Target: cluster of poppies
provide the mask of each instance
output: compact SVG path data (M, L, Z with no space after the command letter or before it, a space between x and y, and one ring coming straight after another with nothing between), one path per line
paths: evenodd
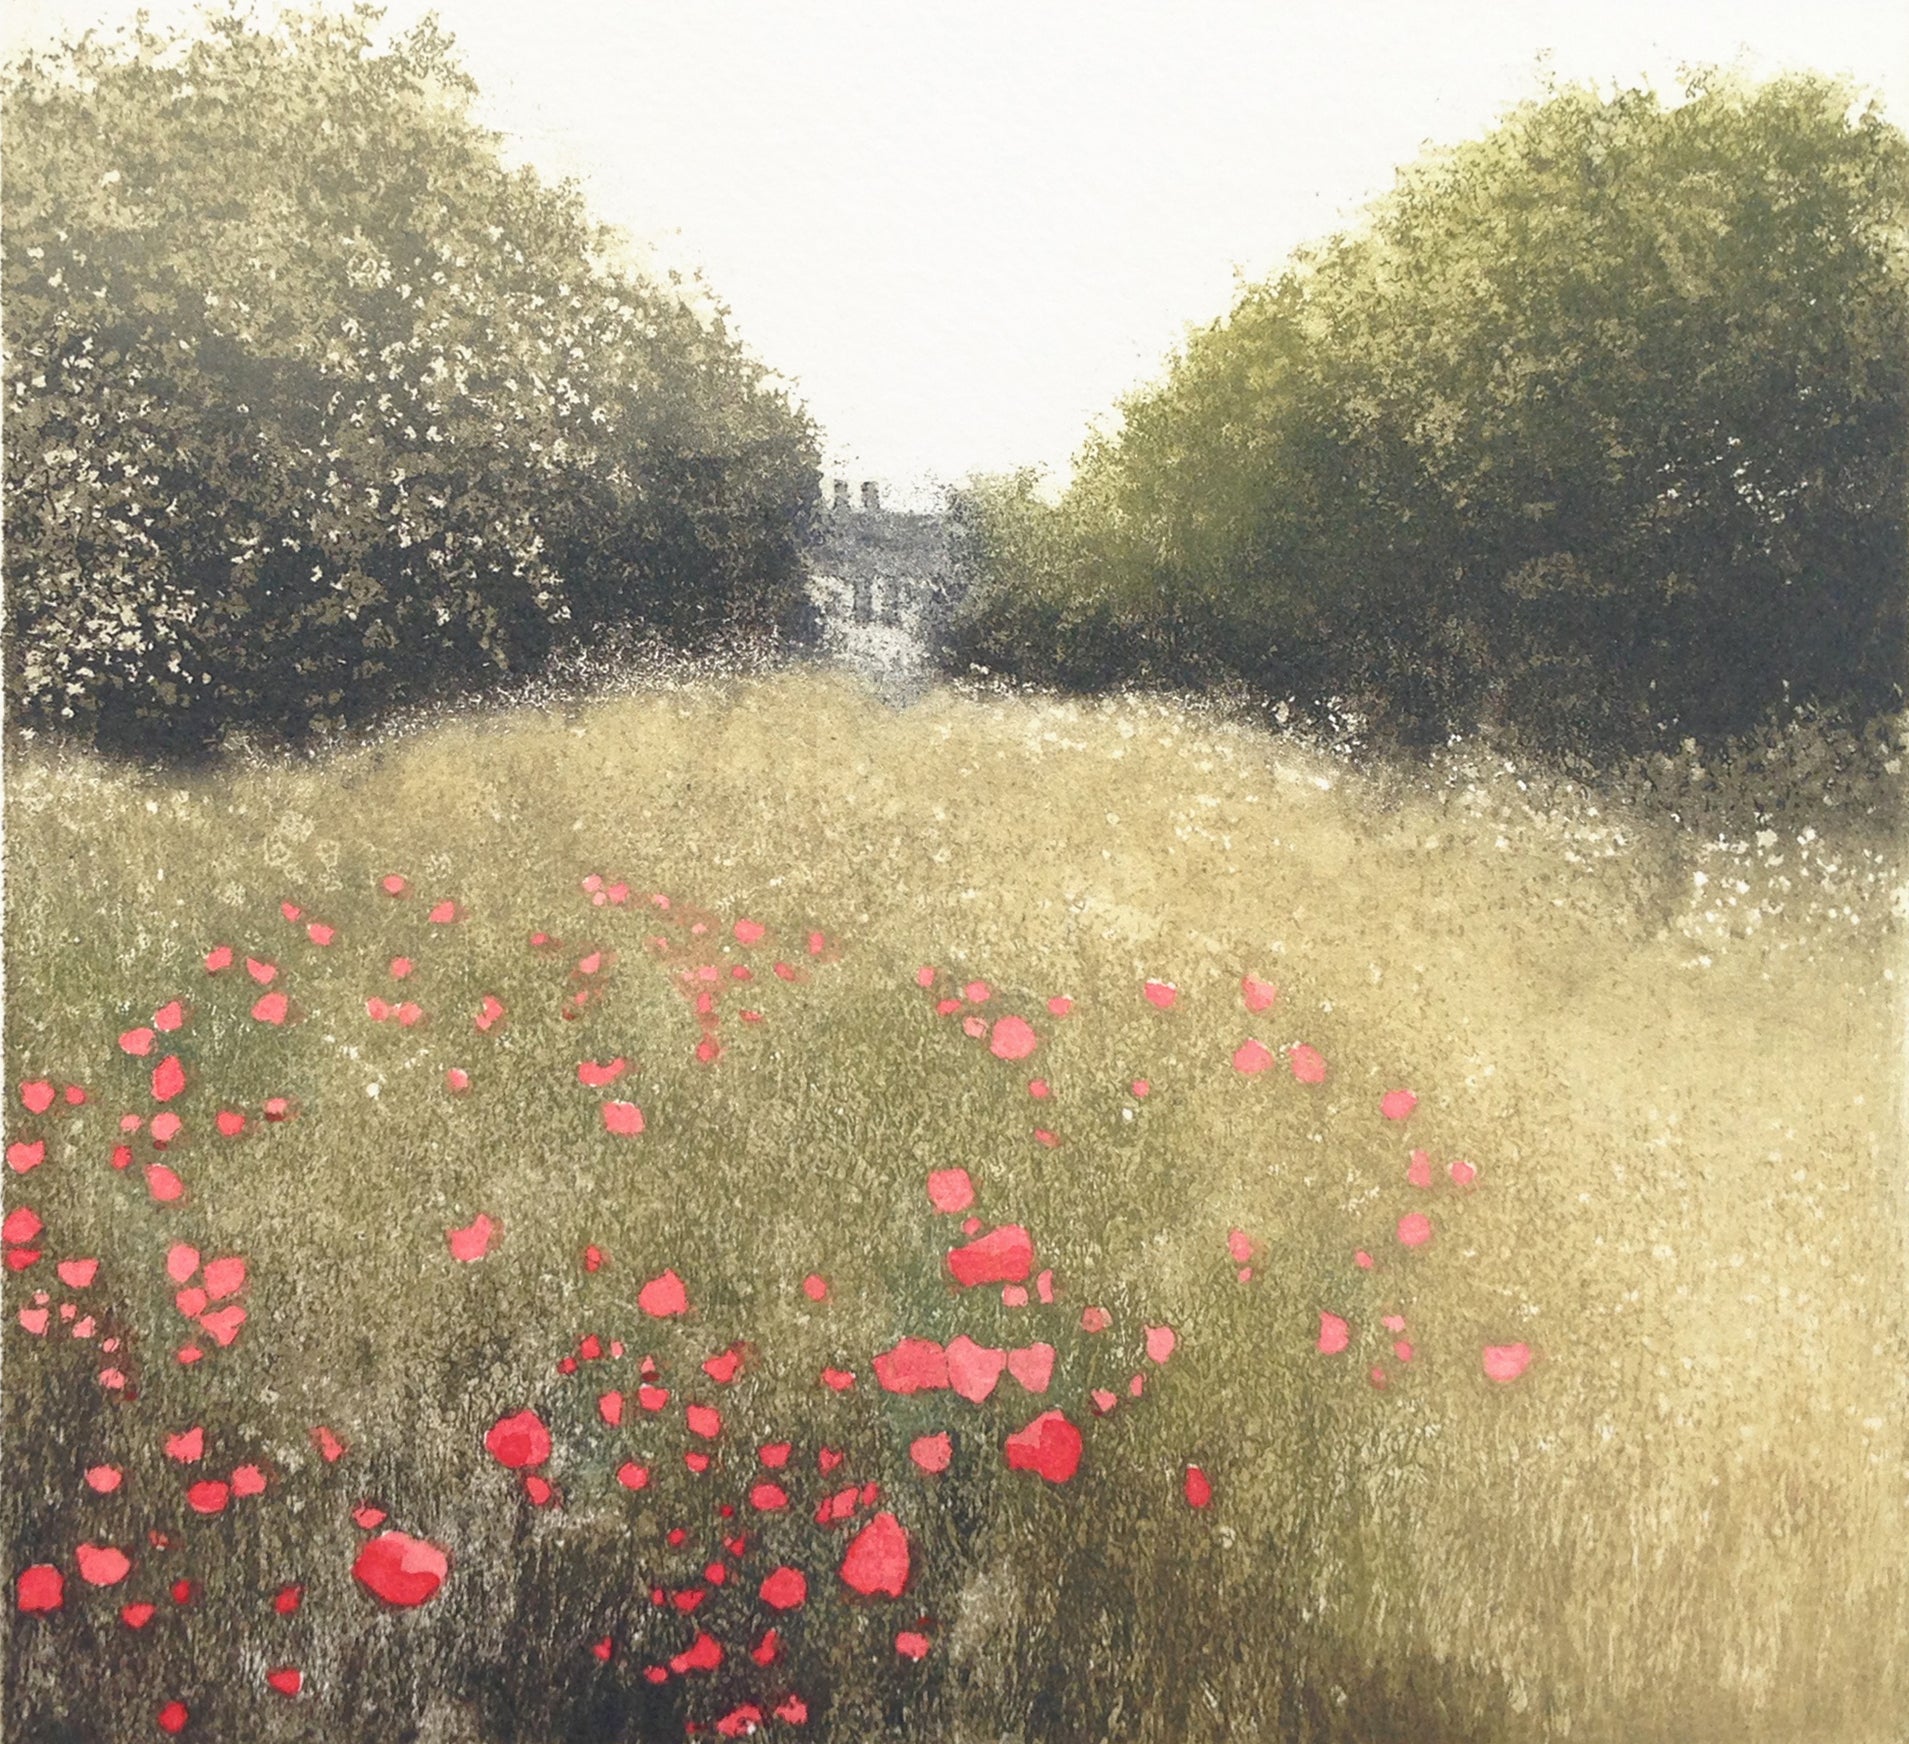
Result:
M1033 1059L1044 1043L1035 1018L998 1008L995 989L983 980L958 981L928 964L917 969L914 983L933 997L936 1016L958 1020L962 1034L998 1061L1018 1066ZM1328 1083L1329 1065L1321 1050L1299 1038L1275 1046L1249 1034L1230 1053L1231 1070L1246 1080L1272 1074L1283 1061L1293 1083L1314 1091ZM1521 1342L1482 1345L1479 1362L1486 1378L1501 1383L1519 1379L1533 1359L1529 1346ZM1346 1315L1320 1307L1315 1349L1331 1357L1351 1350L1355 1329ZM1238 979L1238 1000L1248 1019L1265 1019L1278 1003L1278 987L1249 971ZM1427 1248L1435 1236L1431 1214L1413 1209L1398 1216L1394 1230L1398 1245L1407 1250ZM1377 1097L1377 1113L1383 1123L1402 1127L1417 1111L1419 1096L1409 1088L1392 1088ZM1416 1353L1402 1315L1380 1315L1374 1333L1383 1334L1393 1363L1410 1364ZM1139 988L1140 998L1157 1012L1170 1015L1182 1006L1181 989L1173 982L1148 977ZM1241 1284L1252 1282L1255 1242L1247 1232L1235 1228L1227 1234L1228 1253ZM1427 1192L1434 1187L1434 1166L1428 1151L1413 1147L1403 1162L1402 1177L1410 1188ZM1476 1166L1465 1159L1451 1159L1444 1171L1454 1188L1469 1191L1480 1176ZM1077 1019L1076 1001L1058 993L1045 1000L1046 1021L1056 1023ZM1041 1105L1053 1099L1055 1087L1047 1076L1037 1075L1027 1081L1028 1096ZM1030 1136L1043 1147L1057 1148L1063 1140L1052 1127L1036 1124ZM1355 1248L1350 1256L1353 1269L1371 1273L1377 1263L1368 1248ZM1383 1390L1390 1376L1383 1358L1368 1369L1369 1384ZM1144 1102L1154 1088L1149 1080L1136 1077L1127 1088L1134 1100ZM1025 1292L1010 1284L1003 1297L1011 1304L1025 1301ZM1198 1485L1189 1482L1187 1494L1210 1490L1203 1477ZM986 1250L978 1250L967 1264L986 1264Z
M758 1355L745 1337L716 1341L686 1382L640 1346L646 1324L697 1325L691 1284L672 1267L651 1274L627 1297L628 1339L587 1332L555 1361L560 1385L589 1384L600 1424L668 1442L689 1480L707 1483L714 1537L673 1524L663 1538L672 1555L696 1563L647 1589L658 1623L641 1631L643 1681L724 1692L690 1728L732 1737L808 1719L809 1704L790 1665L797 1621L821 1590L848 1606L894 1605L892 1652L909 1664L934 1655L937 1624L917 1608L922 1577L918 1534L905 1522L936 1506L935 1485L967 1460L994 1460L1042 1485L1068 1485L1090 1457L1094 1422L1142 1397L1179 1348L1184 1329L1144 1323L1131 1329L1134 1370L1119 1391L1071 1379L1054 1339L1073 1329L1113 1351L1123 1337L1107 1309L1069 1298L1024 1223L981 1216L982 1189L968 1167L941 1167L922 1182L930 1218L959 1219L959 1238L935 1237L953 1292L997 1292L1003 1308L1029 1311L1030 1332L1019 1341L903 1334L853 1368L824 1367L812 1380L822 1400L854 1390L917 1402L946 1395L941 1424L908 1437L905 1467L857 1476L855 1453L822 1440L799 1459L793 1439L740 1435L723 1393ZM729 919L595 873L581 881L590 908L640 917L640 948L680 995L694 1023L694 1059L715 1067L730 1023L760 1025L776 984L800 983L837 954L820 931L781 951L761 921ZM256 1108L212 1106L194 1058L191 1003L177 996L117 1035L117 1052L138 1071L106 1162L143 1186L154 1216L177 1217L190 1195L177 1163L191 1138L221 1144L298 1115L290 1093L266 1096ZM28 1294L11 1319L31 1339L83 1341L98 1351L98 1387L124 1405L141 1396L126 1331L110 1323L100 1259L58 1252L38 1211L15 1202L4 1215L5 1264ZM989 984L922 966L912 979L992 1071L1032 1072L1025 1089L1037 1107L1055 1099L1038 1061L1054 1027L1087 1015L1063 992L1014 1010ZM203 1252L166 1230L153 1245L185 1333L172 1362L186 1369L240 1341L254 1269L243 1254ZM430 1605L454 1574L454 1548L400 1529L371 1501L350 1512L360 1539L350 1569L367 1601L400 1612ZM214 1459L203 1425L158 1431L189 1516L206 1523L286 1488L287 1478L256 1457ZM482 1446L531 1508L560 1508L586 1457L557 1447L550 1405L526 1401L488 1425ZM140 1547L84 1540L64 1559L20 1565L13 1580L18 1614L49 1619L67 1606L69 1576L84 1589L138 1591ZM307 1018L272 951L215 944L202 957L210 999L241 988L230 1019L279 1029ZM42 1076L17 1085L25 1129L8 1134L7 1165L16 1180L47 1165L51 1126L94 1102L85 1087ZM534 932L529 946L564 963L559 1009L573 1023L605 1010L618 954ZM1315 1094L1330 1076L1327 1059L1305 1040L1243 1036L1229 1054L1233 1072ZM1313 1339L1320 1355L1337 1357L1368 1337L1386 1345L1367 1375L1376 1388L1418 1354L1403 1317L1386 1313L1369 1329L1324 1302ZM668 1139L621 1090L632 1063L621 1053L564 1067L595 1100L605 1140ZM1410 1194L1474 1191L1478 1169L1401 1146L1403 1186ZM400 985L468 917L461 903L441 897L424 914L425 932L383 968ZM478 1267L504 1239L502 1222L481 1211L443 1236L453 1261ZM664 1506L651 1455L618 1458L607 1475L640 1506ZM278 913L312 951L337 950L342 929L286 900ZM362 999L363 1021L412 1029L429 1021L421 1003L374 994ZM502 999L487 992L450 1031L492 1038L511 1020ZM1493 1382L1516 1381L1533 1359L1525 1344L1484 1345L1482 1371ZM1239 1002L1255 1028L1270 1021L1278 990L1249 972L1238 981ZM1181 1458L1173 1484L1189 1508L1213 1506L1215 1478ZM1226 1233L1225 1260L1240 1285L1253 1282L1260 1244L1236 1228ZM1432 1214L1410 1208L1391 1230L1404 1256L1435 1241ZM1166 1023L1184 1006L1176 984L1149 978L1135 992ZM269 1664L262 1681L281 1698L313 1694L300 1666ZM1418 1105L1410 1089L1381 1095L1377 1118L1402 1129ZM351 1451L327 1425L300 1426L327 1466ZM120 1491L124 1470L100 1461L82 1474L92 1495ZM444 1066L443 1084L458 1099L482 1086L464 1060ZM154 1597L124 1600L121 1623L140 1632L159 1609ZM192 1714L175 1695L154 1713L162 1732L183 1732ZM602 1664L639 1643L607 1636L581 1644ZM407 901L411 883L397 873L378 881L385 899ZM304 1588L290 1583L272 1601L280 1616L298 1610ZM812 1273L800 1285L812 1305L830 1300L829 1282ZM1030 1141L1051 1149L1064 1142L1053 1125L1034 1124ZM197 1586L183 1577L167 1589L175 1605L194 1603ZM593 1244L580 1257L586 1273L603 1272L607 1255ZM820 1536L798 1549L789 1528L806 1520ZM147 1535L154 1553L179 1544L157 1529ZM1144 1101L1153 1086L1136 1077L1123 1093ZM1351 1268L1372 1271L1372 1253L1354 1249Z

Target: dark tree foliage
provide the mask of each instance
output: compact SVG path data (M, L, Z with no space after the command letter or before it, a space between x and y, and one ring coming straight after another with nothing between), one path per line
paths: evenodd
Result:
M977 578L950 657L1050 681L1240 681L1315 705L1345 698L1406 739L1497 725L1559 748L1615 753L1668 734L1713 739L1748 730L1772 710L1805 705L1864 718L1901 704L1905 679L1905 498L1909 474L1909 152L1903 136L1838 82L1802 74L1752 88L1701 76L1669 107L1650 92L1563 90L1513 113L1489 135L1409 169L1363 228L1312 251L1194 338L1160 385L1128 402L1121 433L1089 448L1066 500L1050 510L1011 480L969 496L967 549Z
M235 725L290 740L541 670L552 655L632 625L681 644L788 630L802 611L800 539L817 472L813 433L690 286L656 283L623 263L615 236L589 221L575 192L505 164L496 138L471 120L472 86L434 22L380 47L374 9L258 27L237 12L208 20L199 34L86 38L6 70L5 234L7 687L13 722L121 749L179 751L215 743Z

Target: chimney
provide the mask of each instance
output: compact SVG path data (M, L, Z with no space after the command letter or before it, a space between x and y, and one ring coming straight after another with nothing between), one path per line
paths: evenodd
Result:
M847 511L850 506L849 482L840 478L833 480L833 499L832 506L835 511Z
M880 505L879 487L875 481L865 481L861 487L861 504L864 511L879 511Z

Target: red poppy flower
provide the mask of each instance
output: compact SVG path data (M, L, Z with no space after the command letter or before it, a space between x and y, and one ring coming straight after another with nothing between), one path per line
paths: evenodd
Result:
M964 1334L950 1341L946 1351L947 1382L959 1396L974 1403L982 1403L991 1395L1009 1358L1006 1349L982 1346Z
M922 1470L931 1473L939 1473L947 1469L952 1459L952 1439L946 1431L916 1437L910 1444L909 1452L912 1462Z
M688 1312L689 1302L684 1284L672 1268L646 1282L638 1293L638 1306L645 1314L659 1318L680 1316Z
M551 1438L546 1427L534 1411L527 1409L499 1419L486 1434L485 1447L499 1463L512 1470L539 1466L549 1458L552 1448Z
M485 1257L501 1235L501 1226L485 1214L479 1213L470 1225L446 1231L447 1244L453 1260L463 1263L472 1263Z
M805 1574L799 1569L785 1565L777 1568L764 1578L759 1587L759 1596L764 1603L779 1612L798 1608L805 1603L807 1595L807 1582Z
M132 1563L124 1552L115 1547L82 1543L75 1550L75 1561L80 1576L88 1585L104 1587L117 1584L131 1572Z
M1232 1057L1232 1063L1235 1070L1243 1075L1252 1076L1263 1072L1273 1064L1273 1054L1262 1042L1249 1038L1237 1048Z
M727 1384L733 1381L742 1363L743 1348L739 1343L705 1360L701 1365L702 1371L713 1381L719 1384Z
M1484 1346L1482 1354L1482 1366L1487 1377L1496 1382L1507 1383L1520 1377L1529 1365L1532 1354L1527 1344L1518 1343L1504 1346Z
M910 1539L894 1515L885 1511L874 1516L849 1543L840 1566L840 1577L851 1589L866 1596L881 1594L897 1598L902 1593L910 1572Z
M450 1558L443 1546L391 1530L364 1543L351 1569L355 1579L376 1597L394 1607L412 1607L425 1603L437 1593L449 1571Z
M1008 1061L1016 1061L1029 1057L1038 1047L1038 1038L1032 1026L1019 1016L1008 1016L995 1020L989 1042L990 1052L997 1058Z
M960 1168L931 1171L927 1178L927 1190L931 1203L937 1211L948 1214L964 1211L973 1204L975 1196L973 1184L967 1170Z
M924 1390L945 1389L950 1383L948 1360L943 1347L934 1341L918 1338L903 1338L891 1350L875 1355L872 1365L879 1385L886 1391L908 1395Z
M61 1609L64 1602L64 1575L58 1566L50 1564L34 1564L22 1570L16 1582L16 1605L22 1613L47 1613Z
M1079 1429L1060 1411L1053 1410L1041 1414L1018 1432L1008 1437L1003 1447L1010 1469L1033 1471L1047 1481L1058 1483L1070 1480L1078 1468L1083 1446Z
M1044 1342L1038 1342L1029 1346L1007 1352L1006 1365L1009 1373L1028 1392L1038 1394L1045 1393L1050 1383L1056 1356L1055 1348Z
M724 1658L724 1649L708 1632L699 1632L690 1648L672 1657L670 1667L678 1676L693 1671L714 1671L720 1668Z
M1033 1243L1026 1229L1018 1225L999 1226L977 1240L949 1252L947 1264L957 1283L965 1287L998 1282L1020 1283L1027 1278L1032 1268Z
M645 1126L643 1111L636 1105L627 1101L611 1100L602 1103L600 1113L606 1131L619 1136L633 1136L643 1133Z

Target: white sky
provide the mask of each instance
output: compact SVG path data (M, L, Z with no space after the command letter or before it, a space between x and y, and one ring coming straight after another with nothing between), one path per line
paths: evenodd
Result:
M885 480L892 501L973 471L1042 463L1060 474L1086 432L1129 388L1156 375L1187 327L1225 312L1238 272L1257 277L1352 213L1425 144L1472 136L1537 86L1541 53L1562 77L1673 79L1681 63L1744 60L1753 72L1800 64L1849 73L1882 93L1897 123L1909 122L1909 4L1879 0L1488 0L1169 0L914 0L848 4L840 0L436 0L485 94L484 118L543 170L580 179L595 210L671 261L703 269L754 350L791 382L827 434L833 471ZM8 52L63 30L130 16L132 0L8 0L2 32ZM426 0L394 0L389 18L407 24ZM173 0L147 0L160 21L191 10Z

